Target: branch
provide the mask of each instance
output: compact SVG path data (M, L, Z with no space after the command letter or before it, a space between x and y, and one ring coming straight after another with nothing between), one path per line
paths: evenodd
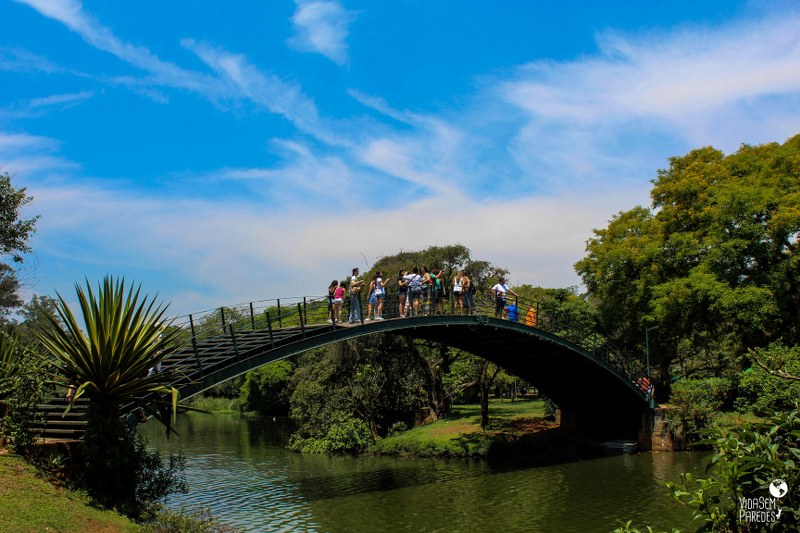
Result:
M784 371L780 370L775 370L770 368L756 356L754 352L751 351L749 355L753 361L760 367L764 370L771 375L784 379L795 381L800 381L800 376L788 373Z

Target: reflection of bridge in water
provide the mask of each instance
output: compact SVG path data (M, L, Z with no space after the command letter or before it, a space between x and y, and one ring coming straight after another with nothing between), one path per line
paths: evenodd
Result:
M180 318L173 323L183 331L183 342L164 358L163 371L185 399L256 368L315 348L357 337L382 333L436 341L486 359L534 386L559 406L562 426L579 430L589 436L639 439L641 447L648 448L651 420L648 397L635 385L646 369L640 357L629 357L610 348L595 331L568 324L552 309L530 302L519 301L521 323L494 317L494 300L477 296L473 315L462 316L451 301L436 313L430 312L407 318L398 317L397 295L389 295L384 306L384 319L357 323L331 323L327 298L295 298L265 301L218 309Z

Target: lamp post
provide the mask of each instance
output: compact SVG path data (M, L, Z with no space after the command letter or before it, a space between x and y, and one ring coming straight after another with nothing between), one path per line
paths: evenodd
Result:
M655 326L647 327L645 331L646 349L646 374L649 380L650 378L650 373L649 350L649 331L658 329L659 326Z
M654 408L655 404L652 392L652 385L650 373L649 350L649 331L658 329L659 326L655 325L657 326L646 327L645 332L646 354L646 365L647 379L650 384L650 389L648 393L649 399L648 397L650 408Z

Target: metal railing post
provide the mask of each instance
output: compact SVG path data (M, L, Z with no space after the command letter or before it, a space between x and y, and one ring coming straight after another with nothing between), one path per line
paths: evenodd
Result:
M223 335L224 334L226 325L224 307L220 307L221 325Z
M298 310L298 315L303 338L306 336L305 323L303 312L302 304L298 302L297 306Z
M250 309L250 313L252 329L254 330L256 329L255 320L254 309L253 304L251 301L249 304Z
M230 331L230 335L237 361L238 360L240 360L240 356L236 341L236 339L234 331L234 325L232 324L231 323L229 327Z
M282 316L280 299L277 299L277 303L278 321L278 327L281 328L282 326Z
M273 350L275 347L275 342L273 334L272 322L271 319L269 311L265 311L265 316L266 318L269 335L271 346Z
M307 299L304 295L303 299L302 310L303 308L302 315L303 313L302 320L303 322L304 320L307 324Z
M202 365L200 359L196 341L196 336L194 324L192 314L189 315L190 328L192 336L191 337L192 347L198 369L202 377L203 373Z

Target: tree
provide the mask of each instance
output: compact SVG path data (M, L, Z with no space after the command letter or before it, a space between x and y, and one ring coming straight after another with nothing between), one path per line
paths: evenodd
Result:
M242 400L242 411L255 411L264 416L288 416L290 407L289 400L292 392L291 385L291 378L293 370L293 364L287 360L279 360L247 373L240 388L240 396Z
M26 188L17 189L12 186L10 174L0 174L0 323L4 321L10 310L20 306L22 302L18 295L19 283L14 269L7 262L10 257L11 263L22 263L23 259L22 254L32 251L27 243L30 236L35 230L35 226L38 216L25 220L20 218L20 212L23 207L31 202L33 198L26 195Z
M88 400L87 419L88 425L83 437L78 471L82 482L92 496L103 503L121 508L127 514L138 516L152 499L158 499L183 486L175 476L180 464L172 457L168 467L162 467L160 459L145 449L145 445L132 429L134 425L123 419L123 406L131 410L137 407L151 414L169 430L177 408L178 390L165 384L168 373L148 372L160 363L172 338L163 332L165 308L144 296L140 301L141 286L127 290L124 280L107 277L95 292L88 280L86 290L75 284L82 320L77 319L61 295L57 294L56 310L59 320L45 314L51 328L39 330L39 339L52 358L56 370L53 376L55 383L63 387L76 386L73 402L84 395Z
M0 175L0 256L11 255L13 262L19 263L23 261L21 254L31 252L27 242L28 238L35 230L35 224L39 217L38 215L31 219L25 220L20 219L20 209L29 203L34 199L26 195L26 188L15 189L11 183L11 176L6 173Z
M612 342L633 353L642 353L645 327L659 325L658 342L651 345L651 362L658 366L662 381L667 382L672 369L683 376L734 375L744 365L747 350L778 340L797 345L800 329L800 257L797 253L800 225L800 134L780 145L744 146L729 157L710 147L694 150L685 156L670 158L670 168L659 171L651 192L652 208L637 207L613 217L606 229L594 230L595 236L587 242L587 256L575 265L599 310L604 331Z

